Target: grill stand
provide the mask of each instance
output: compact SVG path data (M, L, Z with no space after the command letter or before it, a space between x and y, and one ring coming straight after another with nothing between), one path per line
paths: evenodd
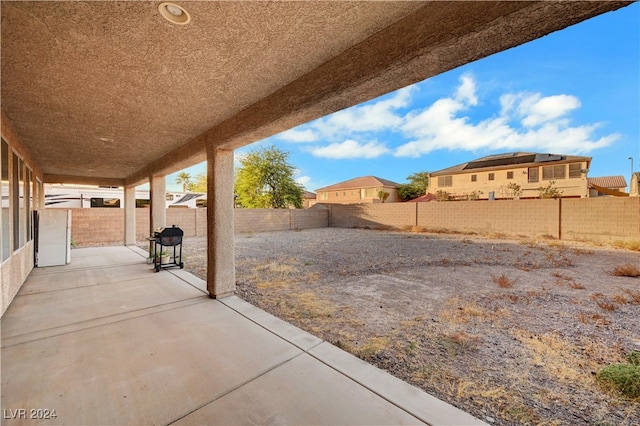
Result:
M154 236L147 240L154 242L154 247L153 254L155 271L158 272L162 269L174 267L184 268L184 264L182 261L182 247L183 231L174 225L170 228L165 228L159 232L154 232ZM173 247L173 261L169 262L163 263L160 254L163 251L165 247Z

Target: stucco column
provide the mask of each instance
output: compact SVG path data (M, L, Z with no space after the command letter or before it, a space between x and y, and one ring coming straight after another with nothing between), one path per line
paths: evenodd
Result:
M150 236L158 228L166 226L166 180L165 176L150 176ZM150 246L150 253L153 248L153 243Z
M135 193L136 195L135 187L124 187L124 226L125 232L124 239L125 245L136 245L136 206Z
M207 150L207 236L208 240L207 249L207 288L211 297L220 298L232 295L235 290L234 211L234 192L233 188L234 176L234 157L233 150L222 150L208 145Z

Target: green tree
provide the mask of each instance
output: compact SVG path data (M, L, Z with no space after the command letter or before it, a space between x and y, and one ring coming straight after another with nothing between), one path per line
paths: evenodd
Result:
M553 198L554 199L561 198L562 191L561 191L555 186L556 182L554 181L549 181L549 184L545 187L538 187L539 195L540 199L549 199Z
M398 193L400 200L404 201L408 201L416 198L425 194L428 186L429 177L429 173L425 171L412 174L406 178L410 182L406 184L402 184L398 186Z
M379 190L377 194L382 203L384 203L386 200L390 195L390 193L384 191L383 189Z
M289 206L302 207L303 187L294 181L293 177L295 168L288 163L288 153L273 147L253 150L239 159L241 165L236 171L234 189L237 196L237 203L244 208L288 208Z
M194 192L207 193L207 177L206 173L198 173L200 174L196 175L195 180L191 185L190 191Z
M185 172L181 172L177 175L176 179L176 183L178 184L182 184L183 190L183 192L186 192L191 186L192 185L191 178L190 174L189 174Z

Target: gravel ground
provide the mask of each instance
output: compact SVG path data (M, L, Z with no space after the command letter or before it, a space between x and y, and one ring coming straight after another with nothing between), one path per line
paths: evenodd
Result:
M237 294L253 304L320 337L466 411L492 424L640 425L640 401L627 399L601 389L595 381L596 372L609 363L622 362L629 351L640 349L640 278L614 276L611 272L616 266L631 265L640 268L639 252L545 240L502 240L469 235L454 235L330 228L297 231L236 235ZM206 239L185 238L185 268L202 278L206 277Z

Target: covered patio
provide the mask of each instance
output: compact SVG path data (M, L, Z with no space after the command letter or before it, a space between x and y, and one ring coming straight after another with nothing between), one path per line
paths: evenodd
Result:
M73 263L65 266L36 269L29 277L2 319L2 392L3 424L150 425L159 424L482 424L477 419L299 329L272 316L233 296L218 300L209 298L204 281L178 268L155 273L145 261L146 252L135 247L99 247L73 250Z
M258 1L232 2L78 1L70 2L2 1L1 114L0 306L2 333L2 410L5 423L105 424L236 423L402 423L461 424L477 420L303 332L236 299L233 208L234 150L304 123L630 4L626 1L560 2L340 2L298 2ZM125 247L74 250L70 265L36 270L37 241L33 212L44 209L44 182L124 187ZM166 175L207 160L207 279L205 283L180 270L154 274L135 245L136 186L150 185L149 233L166 225ZM56 419L29 420L30 410L56 410Z

